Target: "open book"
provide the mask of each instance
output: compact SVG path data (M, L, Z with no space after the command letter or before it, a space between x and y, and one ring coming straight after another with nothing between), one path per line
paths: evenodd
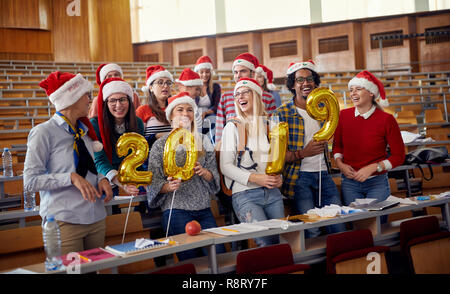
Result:
M162 242L154 240L149 240L149 245L139 248L135 246L137 242L133 241L121 244L106 246L105 249L109 252L116 255L123 256L132 255L140 253L154 249L170 245L170 243L166 242Z
M227 226L212 228L206 229L202 231L204 231L211 232L217 234L226 236L233 235L243 234L260 231L265 230L269 230L269 227L262 226L251 224L253 223L241 223L239 224L231 225Z

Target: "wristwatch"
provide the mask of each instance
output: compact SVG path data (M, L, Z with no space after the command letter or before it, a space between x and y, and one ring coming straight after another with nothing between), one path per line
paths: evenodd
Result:
M383 167L382 166L378 161L377 166L377 172L382 172L383 171Z

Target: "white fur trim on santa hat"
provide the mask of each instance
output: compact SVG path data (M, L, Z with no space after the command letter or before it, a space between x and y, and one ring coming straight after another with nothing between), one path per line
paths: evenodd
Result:
M107 101L105 100L111 95L115 93L122 93L127 95L128 97L132 98L133 96L133 92L131 87L127 82L121 81L111 81L103 86L102 95L103 93L103 101Z
M202 86L203 84L203 80L200 79L186 80L185 81L177 79L176 81L179 83L183 84L185 86Z
M161 71L160 71L153 74L147 79L146 83L147 84L140 89L144 92L144 93L148 91L149 91L150 84L154 81L159 78L164 78L164 77L169 79L173 82L174 80L172 75L169 71L165 70Z
M247 87L255 91L261 96L262 96L263 92L262 88L258 85L251 81L247 80L241 80L237 82L234 89L234 95L236 95L236 91L241 87Z
M108 73L113 71L117 71L120 73L121 77L122 78L123 78L123 74L122 70L120 66L114 63L109 63L102 67L99 74L100 76L100 81L103 82Z
M170 103L168 105L165 110L167 120L170 122L171 122L170 117L173 110L177 105L182 104L190 104L193 108L195 114L198 110L197 109L197 104L196 106L195 100L188 96L183 96L177 98Z
M49 98L52 103L55 107L56 111L62 110L72 105L78 101L83 95L92 91L94 86L89 82L83 78L82 74L77 74L77 75L65 83L50 95Z
M267 83L267 88L272 91L275 91L277 89L275 85L273 83L269 83L268 85Z
M244 59L238 59L234 61L232 67L232 71L234 71L234 67L238 65L244 66L248 68L253 71L255 70L255 65L251 62L248 61Z
M301 69L308 69L313 71L317 73L317 71L316 67L313 63L306 61L307 62L302 62L296 63L289 67L286 74L288 76L293 73Z
M379 90L376 84L372 82L367 79L355 77L351 79L348 84L348 88L350 91L351 86L359 86L364 88L370 92L375 95L375 99L379 97Z
M202 63L195 65L194 69L195 70L193 71L198 73L201 69L211 69L209 70L213 71L213 66L212 64L208 62L209 63Z
M381 104L379 105L383 107L387 107L389 106L389 102L387 98L383 99L380 97L378 103Z
M264 71L262 67L257 67L255 71L257 74L263 75L265 79L269 78L267 77L267 73Z

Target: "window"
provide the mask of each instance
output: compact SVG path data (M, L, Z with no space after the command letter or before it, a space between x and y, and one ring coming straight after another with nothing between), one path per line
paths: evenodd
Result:
M348 36L340 36L338 37L322 39L319 39L319 54L350 50L349 49L348 38Z
M450 40L450 26L444 26L442 27L428 28L424 31L427 35L430 34L430 36L426 36L426 44L431 44L449 42Z
M197 49L199 50L195 50L179 52L179 65L192 65L196 63L197 59L203 55L203 50L201 49Z
M270 52L270 56L271 58L285 56L297 55L297 42L298 41L295 40L291 41L276 43L269 44Z
M223 62L232 62L238 55L242 53L249 52L249 50L248 45L243 45L241 46L237 46L233 47L223 48Z
M399 35L403 35L403 31L401 30L397 30L399 31L393 31L374 34L370 34L371 49L379 49L380 45L379 47L380 42L378 39L374 40L375 37L384 37L382 40L382 46L383 48L388 47L403 46L403 38L398 37L396 38L393 36Z

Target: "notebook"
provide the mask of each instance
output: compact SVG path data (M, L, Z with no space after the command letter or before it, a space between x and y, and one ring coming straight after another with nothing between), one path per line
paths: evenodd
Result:
M150 240L154 242L152 243L154 244L139 248L135 247L136 242L134 241L129 242L121 244L106 246L105 249L109 252L116 255L123 256L138 254L147 251L157 248L167 246L171 243L157 241L155 240Z
M82 264L100 260L114 257L116 256L108 252L101 248L95 248L93 249L87 250L79 252L78 253L78 257L76 256L72 256L68 257L68 255L65 255L61 256L64 265L67 266L76 261L77 260L79 260L79 263Z

